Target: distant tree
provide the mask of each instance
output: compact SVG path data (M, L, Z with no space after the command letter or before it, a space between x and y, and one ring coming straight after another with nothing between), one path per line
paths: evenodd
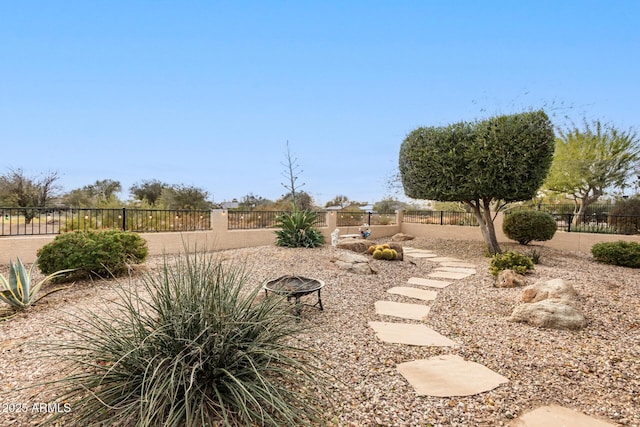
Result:
M596 121L591 124L585 121L583 129L574 128L566 131L560 131L556 143L556 148L551 168L544 185L546 189L565 194L575 203L576 221L584 214L588 206L596 202L605 192L609 188L621 188L626 185L634 169L635 164L640 160L640 148L638 136L635 132L619 130L613 126Z
M554 148L554 135L552 125L547 115L542 110L511 115L498 116L474 123L461 122L444 127L421 127L411 132L402 143L399 156L399 168L404 189L407 196L417 199L444 201L457 201L469 206L477 219L488 250L492 254L501 252L496 236L493 221L495 217L493 213L501 209L505 202L529 200L534 196L546 177L550 167Z
M241 210L250 210L258 208L258 209L273 204L273 201L264 198L260 196L255 195L252 193L250 193L242 197L238 207Z
M348 197L344 195L336 195L333 200L328 201L325 205L325 207L338 206L342 208L346 207L350 202Z
M159 200L162 195L162 191L170 185L154 179L152 180L145 180L140 183L136 183L129 188L130 194L137 200L141 201L146 200L151 206L155 206L157 201Z
M381 200L373 204L373 210L378 213L386 214L395 213L396 210L404 209L408 206L406 203L396 200L391 197L386 198Z
M314 201L311 195L304 191L300 191L295 195L296 201L296 206L293 210L315 210L316 208ZM293 197L292 192L283 196L278 200L275 203L274 207L279 210L283 210L286 211L290 210L293 205Z
M95 201L95 206L102 206L117 200L116 194L122 190L121 182L108 179L98 180L94 183L86 186L84 188Z
M292 205L294 211L297 210L302 209L300 205L302 204L298 197L299 189L306 184L299 184L297 182L302 171L297 163L297 158L292 158L292 155L290 151L289 143L287 140L286 146L287 150L285 156L286 158L285 162L281 163L285 168L285 172L281 174L288 180L281 184L287 190L287 194L282 198L288 197Z
M163 188L161 199L163 206L167 209L182 209L205 210L212 209L213 205L211 201L207 200L209 196L208 192L200 188L194 186L176 185Z
M0 206L21 208L20 213L25 217L25 221L28 225L38 213L36 210L26 208L43 207L47 207L54 198L60 187L57 183L59 176L57 172L48 172L38 177L33 177L27 176L21 168L16 169L9 169L9 172L0 177Z
M65 206L79 208L88 208L95 207L95 201L91 194L83 188L79 188L70 191L61 197L62 202Z

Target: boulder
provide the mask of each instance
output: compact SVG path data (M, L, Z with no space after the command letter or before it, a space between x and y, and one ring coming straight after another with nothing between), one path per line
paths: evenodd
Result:
M375 244L367 240L361 239L340 239L336 246L340 249L344 249L358 253L365 253L370 246Z
M575 307L566 301L557 299L546 299L538 302L521 304L515 307L509 320L516 322L523 322L541 328L564 329L576 330L581 329L585 326L586 322L584 315Z
M369 263L368 257L350 252L340 252L331 259L340 269L357 274L375 274L378 272L373 269Z
M513 270L508 269L500 272L497 277L494 286L500 288L508 288L524 286L526 282L526 279L524 275L518 273Z
M521 297L521 301L527 303L533 303L548 299L555 299L565 301L571 301L575 300L576 292L572 286L566 283L561 279L554 279L546 281L539 281L532 285L526 287L523 291Z
M406 241L415 239L415 236L403 233L397 233L391 237L391 241L394 242Z

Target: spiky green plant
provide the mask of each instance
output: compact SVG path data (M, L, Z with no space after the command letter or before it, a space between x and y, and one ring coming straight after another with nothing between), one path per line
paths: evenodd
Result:
M20 310L28 307L36 302L45 296L62 288L55 289L37 298L36 297L43 285L54 278L72 270L63 270L52 273L40 281L34 284L32 280L33 269L36 263L32 264L31 268L27 270L19 257L16 263L10 260L8 279L0 274L0 301L4 301L14 309Z
M176 426L297 426L320 422L319 403L322 377L308 351L291 344L302 325L296 322L281 297L256 298L261 288L248 286L249 273L243 265L225 263L206 254L189 254L178 258L171 265L166 258L160 271L145 274L139 287L123 287L115 306L103 313L92 313L69 326L79 337L70 343L53 343L53 355L62 355L70 364L71 375L57 383L58 400L71 402L73 413L56 416L77 425Z
M276 245L287 247L301 247L312 248L320 246L324 243L324 237L321 232L313 226L317 219L317 213L310 211L296 211L290 212L286 212L276 218L276 226L281 229L276 231Z

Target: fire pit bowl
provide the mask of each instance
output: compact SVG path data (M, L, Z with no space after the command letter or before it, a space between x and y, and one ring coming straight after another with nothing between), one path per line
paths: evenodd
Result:
M262 285L266 295L271 292L281 295L286 296L288 301L295 299L296 314L299 318L301 314L301 297L316 292L317 294L317 302L311 306L323 310L321 298L321 289L326 284L322 280L298 276L287 275L271 280L267 281Z

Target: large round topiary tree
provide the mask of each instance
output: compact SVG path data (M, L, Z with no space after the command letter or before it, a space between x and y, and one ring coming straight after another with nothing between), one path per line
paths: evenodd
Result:
M489 252L496 253L501 251L495 233L493 212L497 211L507 202L528 200L534 196L546 177L550 167L554 150L554 132L548 116L542 110L509 115L504 115L477 122L462 122L442 127L421 127L411 132L402 143L399 156L399 169L404 190L407 196L418 199L461 202L470 207L478 221Z
M546 241L552 239L557 229L557 224L552 215L546 212L531 210L517 211L505 216L503 224L503 232L509 239L514 240L523 245L527 245L532 241Z

